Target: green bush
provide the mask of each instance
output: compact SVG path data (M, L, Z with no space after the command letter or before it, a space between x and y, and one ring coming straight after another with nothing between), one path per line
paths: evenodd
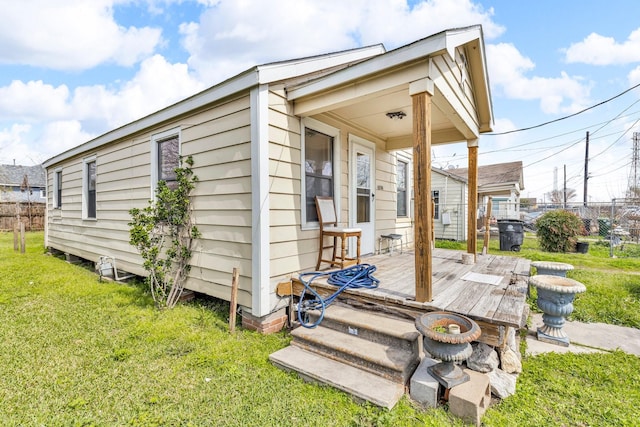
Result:
M539 245L542 250L548 252L571 252L575 250L576 244L579 236L583 234L584 230L584 226L580 217L573 213L565 210L554 210L546 213L538 218L536 222Z

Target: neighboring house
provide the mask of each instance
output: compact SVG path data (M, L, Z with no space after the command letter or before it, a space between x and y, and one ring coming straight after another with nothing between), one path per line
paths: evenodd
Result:
M417 214L425 207L423 192L431 187L427 175L419 173L433 145L461 142L469 146L470 157L476 156L479 134L490 131L493 120L481 26L448 30L388 52L380 45L255 67L176 104L107 133L45 161L48 181L48 217L45 246L96 262L101 254L114 256L120 269L144 276L140 255L129 243L129 208L147 206L159 179L169 180L178 155L194 157L193 169L199 180L192 195L194 221L203 235L195 243L187 289L230 300L232 268L238 267L241 275L238 298L244 320L258 328L281 316L283 303L275 294L277 284L300 272L314 270L318 254L319 232L313 196L334 196L340 221L362 229L362 254L373 253L381 234L400 233L412 239L432 221L424 215L411 218L413 197ZM415 280L425 289L431 286L430 277ZM416 245L430 246L430 236L421 237ZM413 181L427 183L414 190Z
M523 173L523 166L521 161L487 165L478 167L478 205L480 208L479 217L484 217L484 211L481 210L487 205L488 197L492 196L492 208L491 217L495 219L520 219L520 195L522 190L524 190ZM465 167L449 171L460 177L467 177L468 171Z
M434 214L434 233L436 239L442 239L460 241L466 241L467 229L468 205L467 203L468 191L467 178L456 175L447 170L432 168L432 197L435 205Z
M46 179L45 170L42 165L29 166L11 165L0 165L0 202L21 202L42 203L46 203Z

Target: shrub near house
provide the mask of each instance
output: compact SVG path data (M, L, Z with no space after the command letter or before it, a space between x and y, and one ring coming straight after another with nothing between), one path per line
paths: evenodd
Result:
M555 210L546 213L538 218L536 222L537 230L537 235L540 247L543 251L552 252L570 252L575 250L578 237L584 233L584 226L580 217L573 213L565 210Z

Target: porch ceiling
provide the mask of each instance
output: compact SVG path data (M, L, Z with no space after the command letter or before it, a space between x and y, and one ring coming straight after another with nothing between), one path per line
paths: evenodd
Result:
M412 134L413 125L412 100L409 94L409 85L406 84L378 94L374 96L343 107L337 108L331 111L331 115L341 120L375 135L388 143L388 149L397 149L411 147L413 143ZM464 136L452 123L434 101L431 114L432 144L441 144L464 140ZM392 119L385 115L390 112L402 112L406 114L402 119Z
M337 101L334 105L330 100L320 108L300 103L296 113L302 115L325 114L386 141L386 149L391 150L409 148L413 146L413 139L412 132L413 128L412 99L409 93L409 82L353 98L345 102ZM436 87L435 93L432 99L431 120L432 144L437 145L463 141L477 137L473 130L468 127L445 98L441 91ZM392 119L385 115L390 112L402 112L406 114L402 119Z

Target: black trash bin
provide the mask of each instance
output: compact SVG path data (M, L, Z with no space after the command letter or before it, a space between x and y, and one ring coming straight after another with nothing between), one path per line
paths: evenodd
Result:
M500 251L512 251L519 252L524 238L524 222L519 220L511 219L499 219L498 222L500 245Z

